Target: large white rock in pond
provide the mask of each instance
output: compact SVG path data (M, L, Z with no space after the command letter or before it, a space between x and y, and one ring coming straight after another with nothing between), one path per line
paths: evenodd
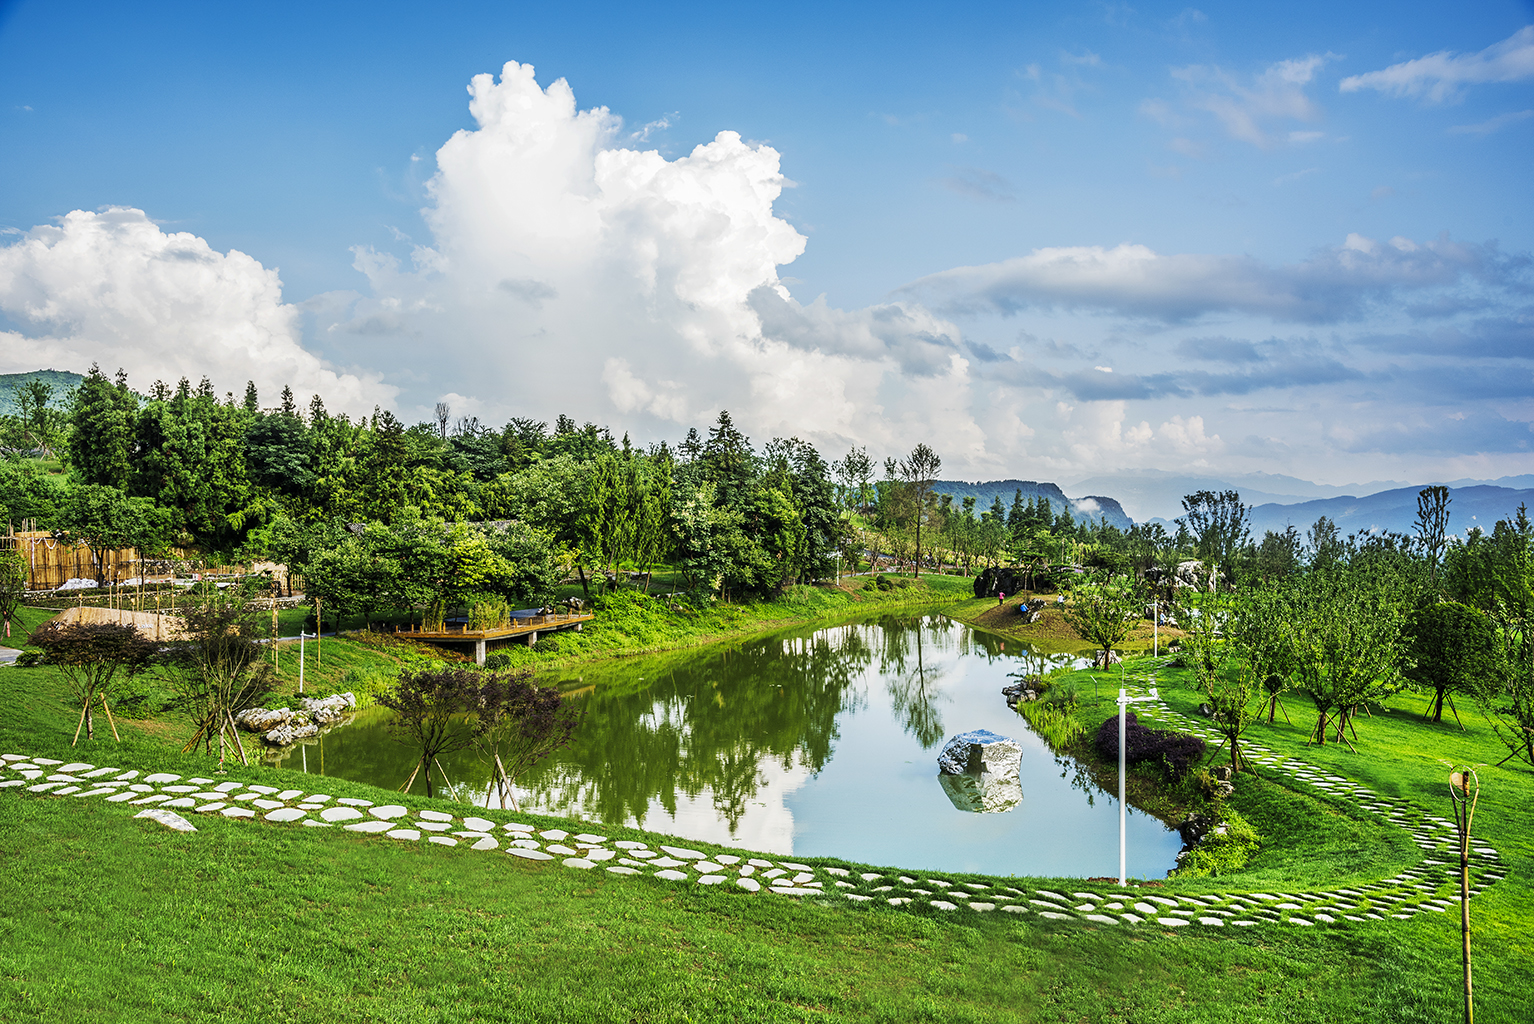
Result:
M958 734L947 742L938 759L939 770L945 774L982 773L994 776L1018 776L1022 749L1014 740L983 729Z

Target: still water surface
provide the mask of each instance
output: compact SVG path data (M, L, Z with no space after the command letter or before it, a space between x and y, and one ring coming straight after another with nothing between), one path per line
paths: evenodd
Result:
M1000 690L1018 677L1073 660L1047 657L936 614L907 614L821 629L791 631L728 648L630 659L552 678L584 704L584 717L572 743L518 786L522 808L602 822L621 823L728 846L800 856L822 855L912 869L1071 877L1117 876L1117 801L1052 752L1006 704ZM1002 813L959 810L940 782L936 758L947 738L979 727L1014 738L1023 747L1020 802ZM398 788L412 771L413 752L390 737L384 709L369 709L350 724L282 756L282 766ZM1172 866L1181 840L1157 820L1131 808L1128 817L1129 874L1157 878ZM489 768L470 752L443 762L460 798L484 805L489 795Z

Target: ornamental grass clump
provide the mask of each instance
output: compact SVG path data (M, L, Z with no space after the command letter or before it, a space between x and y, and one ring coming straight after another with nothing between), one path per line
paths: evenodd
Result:
M1243 868L1260 846L1260 836L1250 823L1232 809L1222 808L1219 813L1221 823L1210 830L1180 858L1179 866L1172 872L1172 876L1182 878L1194 878L1233 873Z
M1174 781L1182 779L1205 754L1205 742L1198 737L1169 730L1152 730L1140 724L1135 714L1129 712L1125 717L1125 761L1130 767L1144 762L1163 766ZM1103 722L1097 733L1096 745L1099 756L1105 760L1117 761L1119 748L1118 715L1113 715Z

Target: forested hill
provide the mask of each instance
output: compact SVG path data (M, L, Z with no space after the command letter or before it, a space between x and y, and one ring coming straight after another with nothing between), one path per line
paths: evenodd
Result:
M1098 495L1070 499L1055 483L1009 479L972 483L961 481L938 481L933 488L938 494L952 494L956 504L967 497L974 497L977 512L987 510L998 497L1004 507L1010 508L1019 490L1025 503L1041 498L1048 500L1054 510L1069 509L1075 520L1096 525L1106 518L1107 524L1126 531L1134 524L1116 499Z
M81 375L73 372L50 369L22 373L0 374L0 416L16 415L21 411L17 399L22 388L31 381L38 380L53 387L49 403L52 408L66 409L68 394L84 379Z

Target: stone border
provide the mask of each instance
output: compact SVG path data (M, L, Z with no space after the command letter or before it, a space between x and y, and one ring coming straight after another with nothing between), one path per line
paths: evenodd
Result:
M1349 799L1407 830L1427 855L1418 866L1378 882L1320 892L1260 892L1175 895L1094 885L1067 892L1010 886L1000 880L959 883L915 873L860 871L850 867L808 864L661 842L613 841L602 835L443 812L266 786L94 765L9 753L0 756L0 789L18 793L98 799L131 807L221 815L228 818L375 833L394 840L501 852L514 858L621 876L649 876L665 882L721 886L751 894L833 898L840 902L933 908L942 911L995 912L1097 924L1219 928L1275 924L1344 926L1449 911L1458 903L1457 837L1453 823L1400 800L1385 798L1347 779L1248 742L1250 759L1335 797ZM1471 871L1473 896L1505 877L1508 871L1496 850L1481 841L1472 846ZM1208 738L1209 728L1158 703L1144 705L1147 715ZM1137 672L1135 683L1149 683L1149 677Z

